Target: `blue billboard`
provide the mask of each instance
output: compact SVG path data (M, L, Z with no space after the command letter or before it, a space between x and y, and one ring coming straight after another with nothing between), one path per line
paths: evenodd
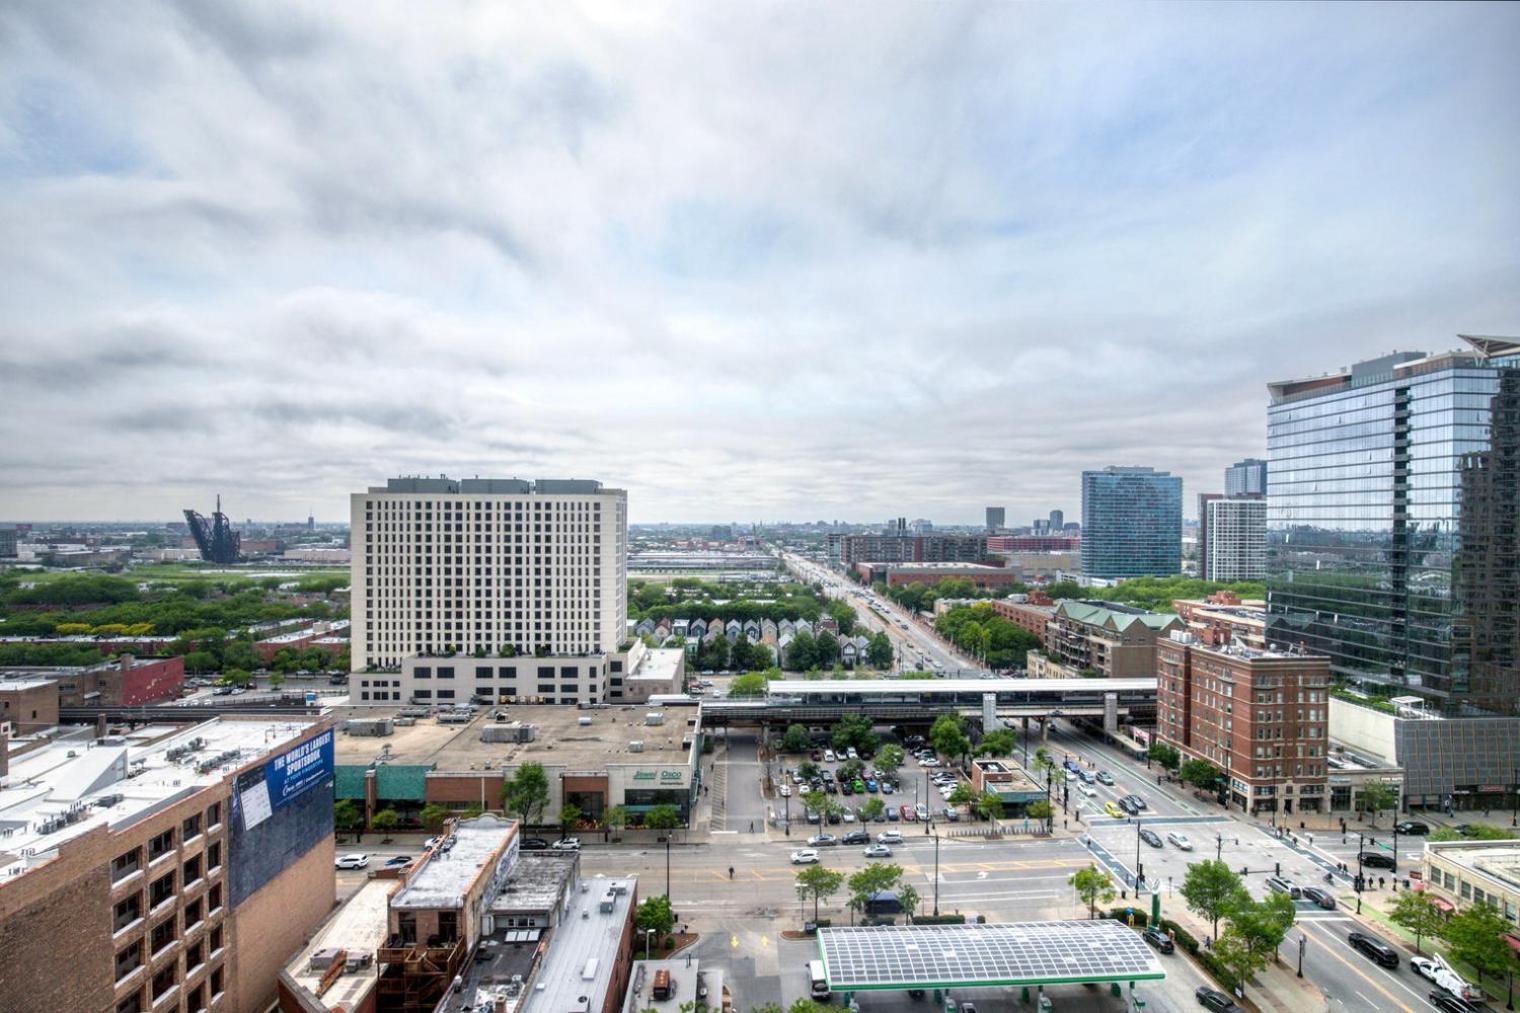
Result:
M266 777L272 806L278 809L311 788L334 778L334 731L329 729L268 762Z

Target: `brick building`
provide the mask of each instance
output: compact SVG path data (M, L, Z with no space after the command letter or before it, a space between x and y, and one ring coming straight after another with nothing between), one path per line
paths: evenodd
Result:
M1099 601L1088 602L1067 600L1059 603L1049 617L1044 636L1046 658L1057 670L1043 674L1067 678L1089 668L1107 678L1151 677L1155 670L1155 649L1158 639L1181 625L1178 616L1168 613L1156 613L1125 605Z
M30 789L0 793L0 823L12 828L0 851L0 947L6 955L6 972L0 976L0 1011L234 1012L263 1009L274 999L274 978L289 949L288 938L306 933L326 916L334 898L331 724L324 721L221 718L165 733L161 727L96 739L88 728L20 749L0 763L0 782Z
M48 678L22 678L0 680L0 722L10 722L17 733L24 734L56 725L58 721L59 697L57 684Z
M863 562L904 563L939 562L979 563L988 559L987 535L918 534L893 533L889 534L829 535L829 551L831 560L847 567Z
M136 706L178 699L184 685L184 660L182 656L159 658L136 658L131 655L123 655L117 659L90 667L50 667L39 666L7 669L5 674L28 682L45 681L52 684L51 724L57 724L59 708L102 706Z
M1186 631L1205 644L1219 646L1237 643L1264 650L1267 646L1265 637L1266 611L1264 601L1243 601L1228 590L1213 593L1205 599L1175 599L1172 604Z
M1326 797L1329 707L1329 658L1205 644L1179 630L1156 644L1157 704L1157 738L1177 748L1185 758L1204 759L1225 772L1227 804L1246 812L1329 811Z
M1080 550L1082 540L1077 536L1045 535L993 535L986 539L988 552L1075 552Z
M995 599L990 601L993 611L1020 627L1044 640L1048 624L1055 611L1055 607L1050 604L1037 604L1031 601L1016 601Z
M1019 573L1005 568L977 563L946 563L855 563L855 569L867 583L883 582L890 587L916 583L930 585L951 579L968 579L976 587L984 589L1010 586L1021 582Z

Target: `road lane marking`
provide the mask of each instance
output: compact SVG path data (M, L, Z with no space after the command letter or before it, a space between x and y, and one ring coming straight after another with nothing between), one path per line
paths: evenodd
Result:
M1413 1008L1400 1002L1394 994L1363 973L1360 969L1344 958L1329 942L1341 942L1345 942L1327 933L1329 943L1321 938L1321 948L1328 955L1342 964L1377 991L1388 997L1393 1002L1400 1005L1408 1013L1412 1013ZM1420 997L1401 982L1396 979L1391 979L1394 983L1419 999Z

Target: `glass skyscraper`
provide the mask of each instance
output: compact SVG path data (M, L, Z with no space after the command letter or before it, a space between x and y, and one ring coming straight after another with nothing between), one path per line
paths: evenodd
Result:
M1247 459L1232 465L1225 469L1225 496L1231 497L1247 495L1265 496L1267 489L1267 461L1255 459Z
M1520 340L1464 337L1471 349L1439 354L1401 353L1354 365L1335 374L1268 385L1268 640L1326 654L1339 675L1409 690L1456 714L1471 705L1486 710L1520 713L1520 576L1516 573L1520 495Z
M1145 467L1112 467L1082 473L1082 525L1081 562L1084 575L1106 579L1179 574L1181 569L1182 478Z

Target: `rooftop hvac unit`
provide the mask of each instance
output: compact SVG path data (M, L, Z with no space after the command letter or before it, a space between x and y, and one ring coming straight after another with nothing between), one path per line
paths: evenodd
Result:
M583 726L588 726L592 724L592 718L588 716L583 716L578 718L578 725Z
M645 724L653 726L663 725L666 716L661 712L650 712L645 714Z
M629 742L629 751L635 753L642 753L644 750L644 742L641 740L633 740Z

